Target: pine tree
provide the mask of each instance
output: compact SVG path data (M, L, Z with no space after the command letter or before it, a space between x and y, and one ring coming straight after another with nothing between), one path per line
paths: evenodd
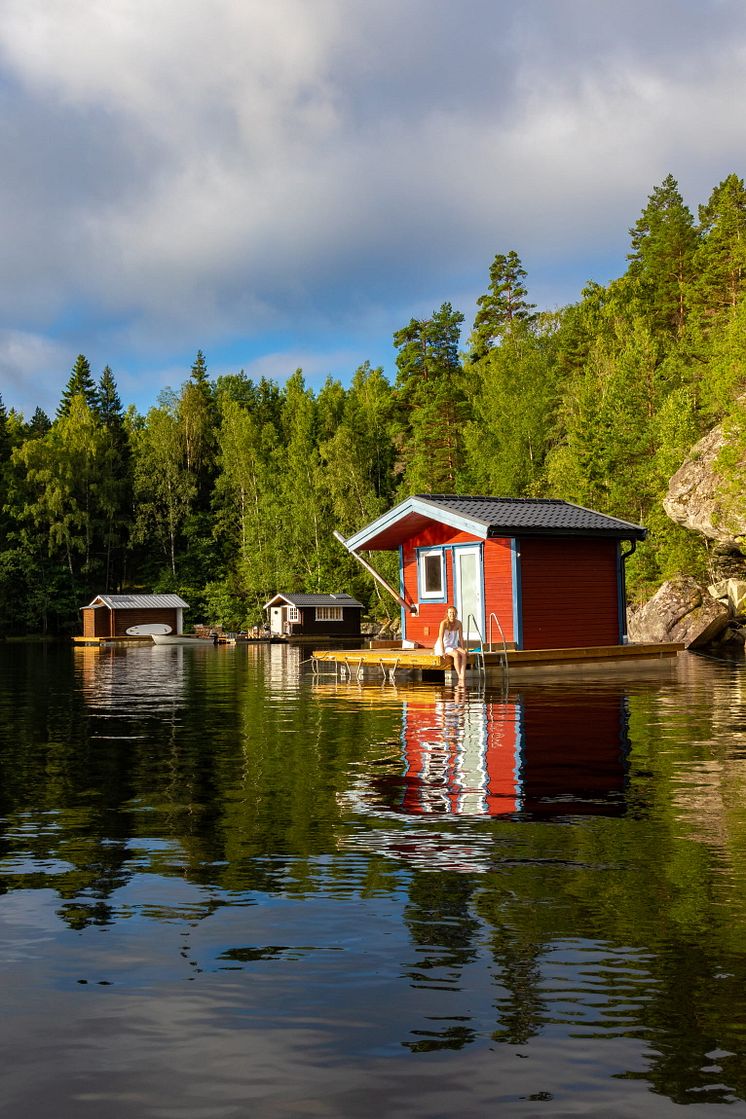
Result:
M58 418L69 414L72 397L76 395L82 395L88 407L93 411L97 411L99 402L97 389L91 373L90 365L87 359L83 354L79 354L74 365L66 387L63 393L57 412Z
M714 189L707 204L699 207L699 229L701 240L694 260L697 279L695 301L706 318L712 319L725 312L732 314L746 286L746 188L743 181L732 173Z
M629 231L632 238L628 274L637 284L640 296L646 305L653 328L677 338L683 333L686 317L688 288L694 276L693 259L698 240L692 215L684 203L675 179L669 174L660 186L655 188L649 198L648 203L634 227Z
M8 418L2 397L0 394L0 467L9 458L11 449L11 443L8 425Z
M196 385L205 386L209 391L210 385L206 361L204 353L199 349L191 368L191 379Z
M527 275L515 250L510 250L507 255L497 254L489 270L490 282L488 291L477 300L478 310L475 318L470 341L470 357L472 361L481 360L515 323L533 322L535 305L527 303L527 290L524 284Z
M26 434L32 438L40 437L47 433L51 427L51 422L48 416L41 408L37 406L30 421L26 427Z
M196 511L205 513L209 507L215 472L216 431L218 420L216 403L212 385L209 378L204 353L199 349L191 369L190 378L182 387L178 409L179 420L182 428L187 470L193 475L196 485Z
M102 372L97 388L98 408L99 415L105 426L111 430L123 427L123 415L121 402L111 368L108 364Z
M106 433L105 448L101 465L101 490L107 497L107 517L105 531L105 556L104 589L108 591L115 589L121 583L125 562L125 549L128 541L132 499L132 473L131 450L120 399L111 368L107 365L102 372L98 385L99 416Z
M403 489L407 492L454 492L463 458L462 428L467 411L459 349L460 330L464 315L454 311L450 303L444 303L427 321L413 320L394 335L394 343L398 348L396 394L399 407L396 441L399 452L399 470L403 475Z

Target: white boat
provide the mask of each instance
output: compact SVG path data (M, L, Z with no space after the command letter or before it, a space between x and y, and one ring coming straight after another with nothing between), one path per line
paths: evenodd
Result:
M151 636L154 643L158 645L193 645L206 646L213 643L212 638L205 638L194 635L180 634L161 634L153 633Z

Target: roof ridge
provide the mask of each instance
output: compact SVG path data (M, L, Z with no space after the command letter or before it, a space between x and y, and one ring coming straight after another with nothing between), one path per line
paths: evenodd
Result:
M448 500L471 501L491 501L504 503L525 504L538 504L567 505L572 504L563 499L551 498L523 498L488 495L460 494L414 494L411 499L418 498L424 500Z

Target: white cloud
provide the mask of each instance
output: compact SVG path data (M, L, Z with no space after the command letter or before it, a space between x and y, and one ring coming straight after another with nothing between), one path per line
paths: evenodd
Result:
M14 406L28 421L38 405L52 417L60 400L62 388L68 379L72 365L66 350L60 344L41 335L20 331L0 329L0 395L7 407ZM46 383L46 376L52 368L59 368L61 375L58 384L53 386Z
M309 339L326 331L325 352L340 349L334 331L348 339L357 322L404 320L423 302L437 305L453 291L480 289L494 253L513 247L533 266L537 287L546 292L556 275L581 274L605 253L623 265L625 236L651 189L671 170L694 205L742 159L746 129L740 109L746 90L746 11L733 0L600 3L596 0L532 0L522 5L476 0L457 6L421 0L313 0L158 0L5 0L0 28L0 152L6 172L0 185L0 228L6 265L0 277L0 328L48 337L53 351L90 331L91 343L114 366L127 355L162 366L178 351L271 333L268 349L309 350ZM554 303L575 297L560 285ZM71 345L64 364L68 369L78 349Z

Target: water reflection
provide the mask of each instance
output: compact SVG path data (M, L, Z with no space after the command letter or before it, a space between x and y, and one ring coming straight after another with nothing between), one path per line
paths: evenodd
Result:
M102 719L132 721L140 717L166 719L174 717L186 702L186 669L190 658L214 654L212 647L185 650L182 646L141 645L129 648L123 657L121 649L78 646L74 649L76 670L79 675L81 695L89 712ZM95 737L118 737L115 730L106 735L103 723Z
M528 687L505 696L422 687L317 686L302 672L302 651L275 647L170 648L0 656L0 967L6 1011L0 1030L18 1114L67 1114L153 1115L166 1105L181 1114L239 1113L250 1098L261 1114L430 1115L539 1114L669 1114L694 1101L696 1115L746 1100L746 902L743 801L746 689L725 671L636 686ZM40 1045L45 1057L31 1075L15 1072ZM425 1071L438 1087L422 1096ZM66 1030L75 1044L58 1046Z
M524 690L511 698L453 697L411 694L402 699L401 748L398 764L392 761L388 772L362 777L349 795L364 811L379 806L406 816L507 816L546 818L559 815L618 815L624 812L629 746L627 693L613 688L595 693L567 690L560 693Z

